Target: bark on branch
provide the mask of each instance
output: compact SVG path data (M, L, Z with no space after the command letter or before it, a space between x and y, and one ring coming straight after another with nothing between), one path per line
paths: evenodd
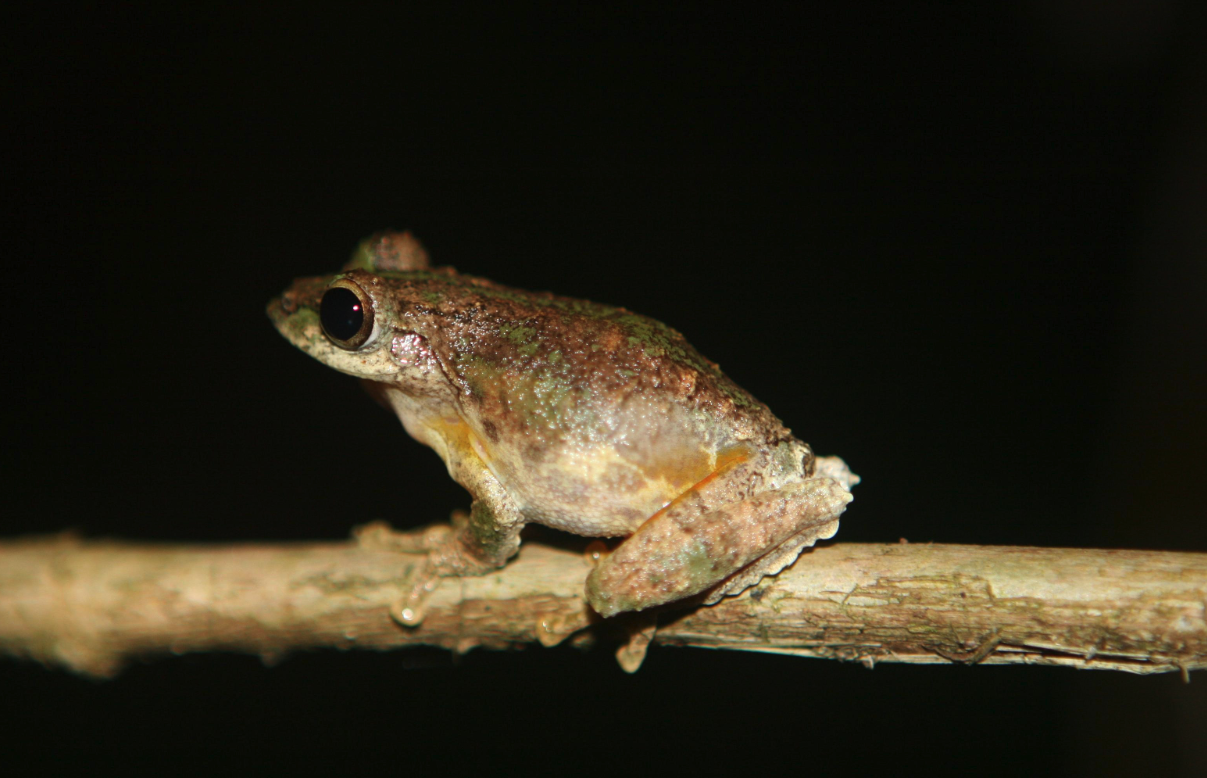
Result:
M631 639L618 655L631 670L639 663L648 638L659 644L763 651L864 662L1038 664L1147 673L1207 668L1207 554L1141 551L935 545L834 544L805 553L793 567L737 597L712 605L660 609L655 633L650 618L640 614L603 623L589 612L579 595L589 566L582 554L529 542L507 568L480 578L446 579L432 595L428 616L420 628L405 628L392 621L388 610L408 588L417 557L337 543L296 545L151 545L56 537L0 542L0 652L98 676L111 676L132 658L217 650L257 653L270 661L297 650L324 648L385 650L424 643L464 652L476 647L500 648L537 641L548 645L626 623Z

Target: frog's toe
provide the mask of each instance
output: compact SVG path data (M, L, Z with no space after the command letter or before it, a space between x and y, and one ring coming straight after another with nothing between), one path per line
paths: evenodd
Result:
M419 626L426 616L426 609L423 603L413 603L405 597L393 604L390 609L390 614L394 621L405 627L412 628Z
M390 608L390 614L394 621L405 627L412 628L419 626L426 617L428 600L439 584L440 576L431 563L427 562L419 567L412 573L409 590L406 595L392 604Z
M616 651L616 658L622 669L627 673L635 673L642 665L656 633L657 625L657 617L653 614L648 615L642 614L628 624L628 640Z

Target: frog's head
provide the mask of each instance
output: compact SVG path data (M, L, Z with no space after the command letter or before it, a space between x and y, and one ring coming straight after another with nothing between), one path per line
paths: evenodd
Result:
M410 273L420 276L430 272L426 252L409 233L383 233L363 241L339 275L299 278L279 297L271 300L266 311L280 333L298 348L337 370L360 378L391 383L406 383L416 372L426 373L433 362L422 323L407 317L409 289L416 285Z

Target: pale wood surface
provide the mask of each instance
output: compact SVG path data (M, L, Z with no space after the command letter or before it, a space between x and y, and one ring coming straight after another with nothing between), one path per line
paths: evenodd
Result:
M1143 551L925 545L833 544L805 553L791 569L713 607L681 606L660 610L656 622L642 614L603 623L586 609L580 595L589 564L583 554L529 542L507 568L480 578L445 579L432 595L426 620L419 628L403 628L389 617L389 609L406 590L417 557L342 543L283 545L163 545L81 540L65 536L0 542L0 652L98 676L113 676L129 659L214 650L250 652L272 661L294 651L321 648L385 650L425 644L461 652L535 642L551 645L569 637L579 642L600 631L602 641L630 642L617 654L628 670L640 664L646 643L762 651L863 662L1042 664L1146 673L1207 668L1207 554Z

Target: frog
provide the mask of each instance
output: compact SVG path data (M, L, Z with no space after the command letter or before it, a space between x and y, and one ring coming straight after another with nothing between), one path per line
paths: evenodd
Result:
M470 511L454 513L452 522L410 532L389 531L391 548L424 555L409 592L393 611L397 621L412 627L422 622L424 597L444 577L486 574L503 566L519 551L521 529L533 523L591 538L622 538L612 551L601 552L585 580L583 597L603 619L691 599L710 606L782 571L819 540L833 537L858 479L840 458L817 456L770 411L667 325L624 308L541 292L528 292L431 264L426 250L410 232L381 232L362 242L337 274L300 278L267 305L268 316L283 337L317 361L360 380L372 396L396 414L408 434L440 455L450 476L472 495Z

